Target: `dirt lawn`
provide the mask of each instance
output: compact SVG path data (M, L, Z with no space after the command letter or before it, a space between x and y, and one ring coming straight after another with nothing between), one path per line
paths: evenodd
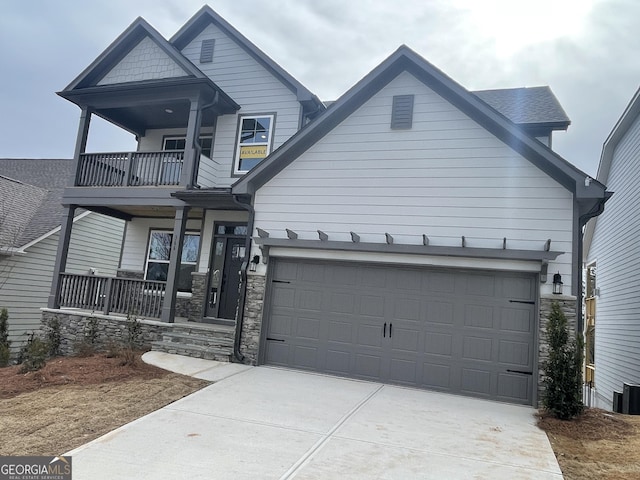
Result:
M172 373L146 364L137 356L133 365L122 365L122 358L108 358L102 354L84 358L58 358L50 360L42 371L21 374L17 366L0 369L0 430L3 440L0 444L0 455L60 455L114 429L206 386L207 382ZM624 416L589 408L578 420L562 421L541 415L538 424L547 433L565 478L569 480L584 479L627 480L640 478L640 416Z
M96 355L84 358L68 357L51 359L41 371L23 374L19 372L19 366L0 368L0 430L2 437L0 444L0 455L59 455L71 450L112 430L204 387L208 382L176 374L145 364L137 353L133 365L122 365L122 359Z
M587 409L580 418L569 421L562 421L543 415L539 417L538 426L546 431L566 480L588 479L609 480L635 480L640 478L640 416L632 416L616 414L597 409Z

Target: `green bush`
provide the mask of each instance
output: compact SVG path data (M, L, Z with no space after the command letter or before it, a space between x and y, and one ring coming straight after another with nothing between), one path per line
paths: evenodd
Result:
M567 420L580 414L584 407L582 400L582 377L583 343L581 334L575 339L569 339L567 320L558 303L554 302L547 322L547 338L549 350L549 357L543 366L545 377L543 381L545 389L543 397L543 404L546 410L559 419Z
M6 308L0 309L0 367L4 367L9 364L10 354L10 345L11 343L8 339L8 312Z
M49 321L47 325L46 336L47 343L49 344L50 349L49 356L56 356L60 355L61 337L61 328L59 319L54 317L53 319Z
M46 341L38 337L32 332L27 342L20 352L21 367L20 371L23 373L40 370L45 366L49 355L50 346Z

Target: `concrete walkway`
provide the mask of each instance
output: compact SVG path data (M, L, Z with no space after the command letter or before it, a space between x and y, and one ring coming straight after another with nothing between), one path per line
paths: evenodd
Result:
M176 371L212 380L216 383L70 452L73 457L74 480L127 479L371 479L562 479L561 472L545 434L535 426L535 409L400 387L267 367L251 367L198 360L151 352L145 360Z

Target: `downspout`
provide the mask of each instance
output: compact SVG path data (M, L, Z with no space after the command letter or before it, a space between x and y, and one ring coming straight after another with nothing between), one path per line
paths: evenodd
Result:
M579 217L579 228L581 232L578 243L578 256L580 263L580 287L578 290L578 304L580 307L577 311L577 325L576 332L583 333L584 326L583 321L582 307L583 303L582 274L583 266L583 245L584 235L582 230L586 224L590 219L598 216L603 213L605 204L613 194L612 192L605 191L605 196L598 201L588 212Z
M243 327L247 280L247 270L249 262L251 245L251 236L253 231L255 211L251 203L242 202L236 195L233 195L233 201L239 206L250 213L247 224L247 235L245 241L245 258L241 266L240 274L241 276L241 286L238 305L238 314L236 324L234 343L233 354L234 359L240 363L244 363L245 357L240 351L241 335Z

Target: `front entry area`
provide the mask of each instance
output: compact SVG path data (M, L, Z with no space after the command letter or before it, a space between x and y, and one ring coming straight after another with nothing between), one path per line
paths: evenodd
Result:
M205 310L205 319L217 319L228 320L231 325L235 323L236 312L239 296L240 274L242 263L245 259L246 247L246 236L247 228L246 224L225 223L220 225L216 223L214 227L214 233L209 273L206 305Z
M402 385L413 386L518 404L533 405L537 375L534 371L537 285L535 274L426 268L272 258L266 309L266 329L261 359L264 363Z

